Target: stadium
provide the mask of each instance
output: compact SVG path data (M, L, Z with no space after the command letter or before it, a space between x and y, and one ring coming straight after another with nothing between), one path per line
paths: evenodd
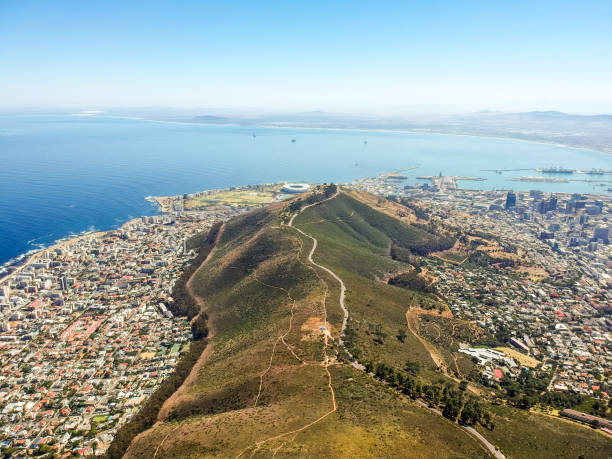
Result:
M282 187L281 192L285 193L296 194L303 193L309 190L309 186L308 184L300 183L289 183L291 184L286 184Z

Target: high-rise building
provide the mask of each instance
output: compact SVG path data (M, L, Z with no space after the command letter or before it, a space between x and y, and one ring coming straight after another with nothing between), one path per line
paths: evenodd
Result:
M544 214L549 210L548 205L548 201L544 200L537 202L537 211L542 214Z
M0 296L4 297L5 300L8 301L10 296L10 287L7 285L5 285L0 288Z
M547 200L543 200L538 202L537 205L537 211L540 213L544 214L547 212L551 211L555 211L557 208L557 198L551 194L550 198Z
M604 241L605 244L609 243L609 229L605 227L595 227L594 230L593 237L596 241L600 239Z
M597 215L601 214L602 210L602 208L598 206L594 205L591 205L585 208L586 213L590 215Z
M66 277L61 277L57 280L59 281L59 288L63 291L67 290L68 288Z
M543 192L540 190L530 190L530 197L536 199L540 199L542 196Z
M516 194L513 192L508 192L506 197L505 208L507 210L511 208L516 206Z

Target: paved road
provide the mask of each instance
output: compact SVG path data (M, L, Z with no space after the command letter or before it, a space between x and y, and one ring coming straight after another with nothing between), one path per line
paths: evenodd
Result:
M481 442L491 453L495 458L500 459L505 459L505 456L491 444L488 440L472 427L468 426L460 426L469 432L474 436L481 441Z
M304 207L293 215L289 221L288 226L292 227L301 234L313 241L313 245L308 255L308 261L313 265L325 271L340 283L340 294L339 303L344 315L339 342L349 356L352 366L357 369L365 372L365 366L361 365L344 346L342 338L346 328L349 315L344 303L346 287L344 283L340 277L330 269L313 261L312 257L317 247L318 243L317 239L298 228L292 225L295 217L308 208L334 198L339 194L337 192L335 195L327 199ZM493 446L488 440L472 427L457 424L462 428L468 432L482 443L489 452L497 459L506 459L504 455ZM417 399L417 404L431 411L440 416L443 414L437 409L430 407L421 400Z

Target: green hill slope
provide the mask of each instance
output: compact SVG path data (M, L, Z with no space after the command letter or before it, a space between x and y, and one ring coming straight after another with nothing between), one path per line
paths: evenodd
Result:
M215 256L196 276L193 284L196 293L205 299L212 331L211 350L194 381L173 404L166 419L138 437L130 447L127 457L189 457L271 456L353 457L360 456L451 457L482 457L484 450L476 441L455 425L421 408L369 376L336 359L337 344L324 331L338 337L341 325L336 284L323 272L318 272L305 260L312 243L292 228L279 224L275 209L269 209L229 222ZM384 257L386 240L382 233L355 227L354 232ZM389 261L380 265L393 267L397 262Z
M458 425L422 407L398 391L350 365L340 341L343 317L339 283L330 273L308 262L314 242L296 229L318 239L313 261L332 270L347 284L346 305L351 315L345 338L346 347L361 361L374 363L403 378L409 361L414 377L421 385L439 383L450 387L456 383L438 373L427 347L407 326L406 313L411 304L430 309L441 305L435 296L389 285L385 281L391 274L412 270L412 266L390 257L393 245L415 253L444 239L424 228L406 225L343 193L305 210L294 219L294 228L283 223L285 208L271 207L242 216L227 223L212 258L195 275L191 283L194 293L204 301L211 331L210 343L181 389L165 403L160 420L134 440L126 454L127 458L252 457L482 457L488 454L482 443Z

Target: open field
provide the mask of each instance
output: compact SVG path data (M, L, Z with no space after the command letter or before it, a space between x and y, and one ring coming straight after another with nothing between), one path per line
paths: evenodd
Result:
M141 354L140 352L139 358L143 360L150 360L156 356L156 352L142 352Z
M531 356L522 353L515 349L507 347L496 347L495 349L500 351L517 361L522 365L526 366L530 368L534 368L540 365L541 362Z
M392 201L380 198L371 194L356 190L346 191L346 194L374 208L380 212L398 219L406 223L411 223L417 221L414 211L402 205Z
M544 269L540 267L532 266L521 266L516 270L519 274L523 274L531 280L536 281L542 281L548 277L548 272Z
M204 195L184 200L184 205L186 210L195 210L215 205L223 204L228 205L253 206L270 203L277 201L278 191L272 189L260 191L252 190L225 191L212 194Z
M459 265L466 261L469 255L463 252L443 251L444 252L439 252L435 254L431 255L440 259L440 260Z
M474 367L472 361L463 354L458 352L459 344L464 343L472 345L487 335L485 331L471 322L454 318L450 313L444 316L433 314L429 311L423 311L430 314L422 313L418 315L418 329L421 336L434 346L438 354L442 356L445 367L450 375L462 378L466 376Z

